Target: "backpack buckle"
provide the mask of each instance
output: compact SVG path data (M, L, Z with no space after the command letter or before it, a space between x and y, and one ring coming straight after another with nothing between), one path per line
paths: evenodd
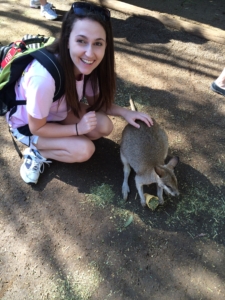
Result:
M2 59L1 65L2 70L12 59L18 52L21 52L25 50L26 48L26 44L22 41L17 41L12 44L12 48L9 50L4 59L3 61ZM19 45L16 44L20 43L19 44Z

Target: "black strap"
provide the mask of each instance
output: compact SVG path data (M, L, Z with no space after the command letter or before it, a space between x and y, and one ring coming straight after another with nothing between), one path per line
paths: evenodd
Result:
M10 128L9 126L9 131L11 135L14 146L17 152L21 159L22 159L23 156L19 148L13 135L11 131L10 132Z
M15 113L17 109L17 105L26 105L26 100L16 100L15 105L10 111L9 116L9 118Z
M55 85L56 89L53 101L60 99L63 95L65 91L64 88L64 81L63 70L57 59L53 53L51 53L44 48L38 50L31 53L29 54L33 57L39 61L48 71L51 74L55 81Z

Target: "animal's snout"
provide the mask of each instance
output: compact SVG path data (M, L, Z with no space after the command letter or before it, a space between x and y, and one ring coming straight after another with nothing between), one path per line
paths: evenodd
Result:
M173 196L179 196L180 195L179 191L174 191L174 192L170 194Z
M166 185L164 185L163 188L166 194L168 195L175 196L179 196L179 191L172 188Z

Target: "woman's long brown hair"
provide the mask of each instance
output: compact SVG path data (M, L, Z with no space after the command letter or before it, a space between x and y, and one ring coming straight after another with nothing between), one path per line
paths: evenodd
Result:
M114 49L112 30L111 22L103 20L102 16L91 12L84 16L76 16L71 9L66 15L63 21L59 39L55 40L54 43L47 47L49 51L57 55L64 71L65 79L65 95L67 103L71 108L75 115L79 118L80 104L76 88L75 81L74 66L69 53L68 45L70 34L73 28L74 23L78 20L89 19L96 21L102 25L106 33L106 42L107 44L104 57L96 69L93 70L91 74L84 77L84 90L88 79L90 80L94 96L99 92L98 96L94 100L93 105L88 108L88 111L98 111L101 109L107 110L113 104L115 93L115 72Z

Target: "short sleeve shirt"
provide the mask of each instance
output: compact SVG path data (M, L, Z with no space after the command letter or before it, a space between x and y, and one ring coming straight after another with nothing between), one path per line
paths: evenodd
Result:
M17 82L15 86L16 100L26 100L28 104L24 105L17 105L17 111L9 118L9 113L7 113L6 118L8 122L13 128L17 128L26 124L28 124L28 114L35 118L40 119L47 118L47 122L54 121L60 121L66 118L69 109L67 106L66 100L64 95L60 100L53 102L53 99L55 91L55 82L53 78L49 72L35 59L26 67L26 68L20 78ZM82 99L83 93L84 76L82 76L81 80L75 82L79 101ZM93 93L90 82L87 82L85 94L89 96L93 96Z

